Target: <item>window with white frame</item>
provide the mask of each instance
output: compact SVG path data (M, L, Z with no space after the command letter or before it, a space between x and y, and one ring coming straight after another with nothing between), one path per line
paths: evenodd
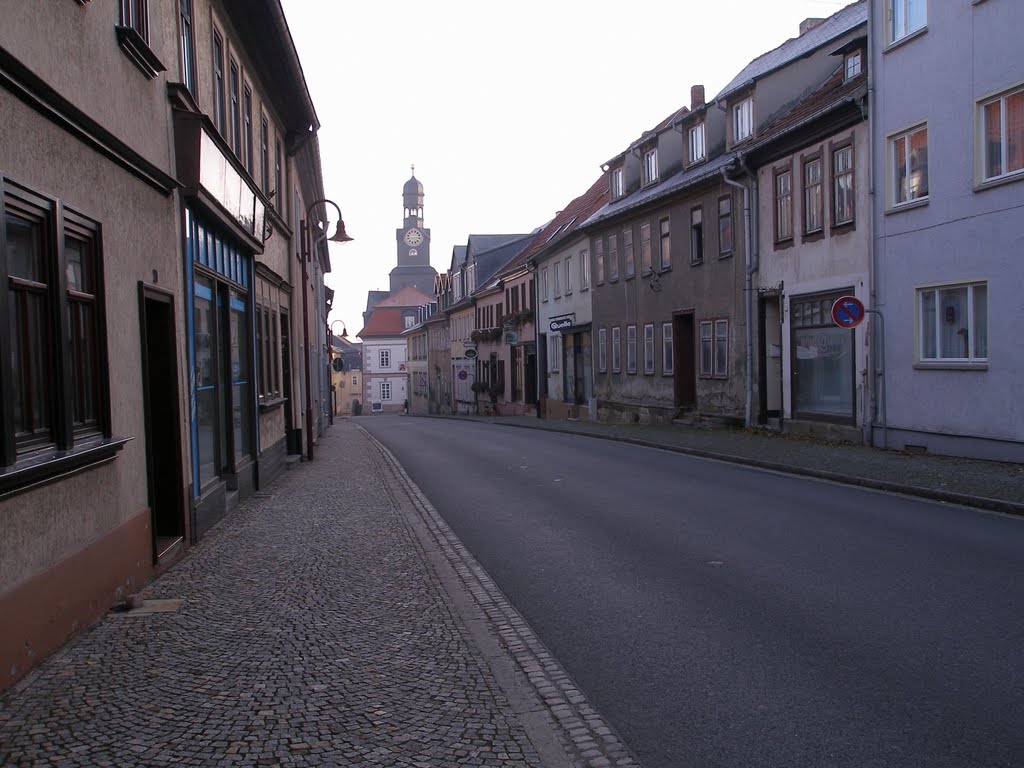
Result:
M637 370L637 329L635 325L627 325L627 373L631 374L635 374Z
M851 224L854 220L855 203L854 194L853 155L853 146L849 145L833 151L832 156L833 185L832 204L832 213L833 225Z
M889 142L891 161L891 198L895 207L927 198L929 186L928 179L928 149L927 126L920 126L906 132L893 136Z
M541 300L545 302L549 300L549 268L546 266L541 269Z
M412 315L407 315L403 317L403 324L405 329L408 329L412 327L416 324L416 317Z
M624 192L624 187L623 168L620 166L611 170L611 197L614 199L622 196Z
M572 274L573 276L573 258L571 254L565 258L565 294L570 295L573 291Z
M665 270L671 268L672 258L670 218L666 217L659 220L660 234L660 269Z
M707 378L726 378L728 374L728 320L723 319L700 321L700 376Z
M691 164L703 160L706 154L705 145L705 124L702 122L688 129L689 161Z
M981 129L983 173L982 178L987 181L1021 173L1024 169L1024 87L1016 90L1006 93L984 102L980 105L982 125Z
M844 79L848 81L859 75L862 70L862 54L860 50L850 52L846 55L844 63Z
M925 362L982 363L988 360L987 333L988 317L987 282L937 286L918 289L917 300L919 315L919 361Z
M379 368L391 368L391 354L390 350L385 348L379 350Z
M733 143L738 143L750 137L753 132L753 103L752 98L748 98L733 106Z
M657 148L655 147L644 152L643 157L643 184L646 185L656 182L659 177Z
M671 375L674 371L673 336L673 327L671 322L662 323L662 340L663 362L662 371L663 375Z
M128 27L135 30L144 41L149 42L149 0L119 0L119 24L124 27Z
M649 222L644 222L640 228L641 271L642 276L648 274L653 271L653 262L651 238L651 230Z
M602 284L605 280L604 257L604 243L602 239L598 238L594 242L595 259L596 281L597 284Z
M793 237L792 175L791 170L787 169L776 173L775 178L775 214L774 218L775 228L775 242L781 242L789 240Z
M598 332L598 366L599 372L607 372L607 328L600 328Z
M278 285L258 276L256 280L256 304L255 311L257 366L257 385L258 397L261 402L271 401L281 397L283 392L281 383L282 355L279 318L283 303L286 312L288 297L286 291L282 291Z
M196 97L195 45L192 0L179 0L180 38L179 42L181 71L182 82L191 93Z
M635 265L633 241L633 231L631 226L623 231L622 237L623 237L624 274L627 279L635 275Z
M580 253L579 264L580 262L580 290L588 290L590 281L590 270L589 255L587 250L582 250Z
M553 295L556 299L561 296L561 289L560 268L558 262L553 262L551 272L552 272L553 286Z
M927 0L888 0L889 26L888 24L889 43L894 43L925 27L927 20Z
M612 329L611 356L612 354L612 370L615 374L621 372L621 330L619 326L614 326Z
M819 232L823 229L823 206L822 161L820 156L805 161L803 165L804 185L803 211L804 215L804 233L809 234Z
M392 396L392 387L391 382L385 382L380 382L380 401L390 401Z
M562 355L561 348L562 337L559 335L548 335L548 352L549 370L553 373L558 373L560 370L560 364Z
M655 335L654 324L644 324L644 373L648 375L654 374L655 370Z
M609 236L609 246L607 266L608 280L617 280L619 276L619 262L618 239L617 235L613 234Z

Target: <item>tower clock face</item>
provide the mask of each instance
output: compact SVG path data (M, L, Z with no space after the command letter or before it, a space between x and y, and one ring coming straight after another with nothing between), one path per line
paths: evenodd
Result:
M423 234L420 230L413 228L406 233L404 239L405 243L410 246L417 246L423 242Z

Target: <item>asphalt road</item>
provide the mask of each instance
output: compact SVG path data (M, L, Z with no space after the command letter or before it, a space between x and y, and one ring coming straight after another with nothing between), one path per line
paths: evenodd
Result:
M603 440L459 420L370 416L356 421L385 444L646 768L875 767L982 768L1024 765L1024 520L771 473Z

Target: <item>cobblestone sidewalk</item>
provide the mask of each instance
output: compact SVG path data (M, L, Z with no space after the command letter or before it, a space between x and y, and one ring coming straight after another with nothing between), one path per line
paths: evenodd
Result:
M299 465L268 490L245 501L175 567L148 586L142 597L169 611L109 614L0 698L0 765L7 766L502 766L634 766L627 751L391 457L353 422L339 421L321 441L314 462Z

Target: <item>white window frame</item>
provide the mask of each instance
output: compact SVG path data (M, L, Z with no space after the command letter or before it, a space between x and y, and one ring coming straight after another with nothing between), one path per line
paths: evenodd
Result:
M541 270L541 298L542 302L547 302L549 299L549 289L548 278L549 268L545 265Z
M580 291L589 290L590 278L590 264L588 251L585 249L580 251L579 257L580 267Z
M392 389L391 381L383 381L379 383L380 400L383 402L386 401L391 401Z
M703 378L712 378L723 379L729 376L728 354L729 340L729 320L722 318L703 320L699 323L699 375ZM709 346L709 354L705 355L704 348ZM720 342L724 344L724 349L719 348Z
M854 178L855 163L853 143L834 149L831 154L832 188L832 223L834 227L854 223L856 212L856 190ZM840 210L845 196L840 192L842 185L848 182L849 187L845 199L850 203L848 212ZM848 152L850 162L846 168L839 168L837 161Z
M611 197L614 199L622 196L624 192L624 173L623 168L620 166L611 170Z
M378 355L379 367L382 369L386 369L391 367L391 349L383 348L378 350Z
M655 332L653 323L644 324L643 332L644 336L644 375L653 375L655 372Z
M573 259L572 255L568 255L565 259L565 289L564 291L565 295L571 295L573 291L572 278L572 267Z
M600 373L607 373L607 328L600 328L598 332L598 367Z
M887 142L888 154L889 194L892 208L897 208L922 202L929 199L929 192L911 197L911 182L913 168L910 147L912 137L916 134L923 131L925 135L925 155L926 163L923 177L925 182L925 188L930 190L927 161L928 152L927 123L921 123L909 129L890 135ZM897 146L899 142L904 142L905 147L904 152L905 159L904 176L906 199L900 200L900 186L895 165L897 153Z
M734 144L744 141L753 135L753 100L751 96L733 106L733 142Z
M550 373L559 373L561 369L560 367L561 359L561 336L553 334L548 336L548 364Z
M705 126L704 121L691 127L688 131L689 163L693 164L706 159L705 134Z
M662 323L662 344L663 356L662 375L670 375L674 373L673 329L673 324L669 321Z
M989 359L988 350L988 281L977 281L920 286L915 289L915 307L917 323L917 361L925 367L934 366L977 366L986 367ZM970 347L966 356L948 357L942 355L941 328L944 322L956 322L955 316L951 320L947 312L951 309L955 312L954 308L945 309L940 305L941 293L964 289L967 293L966 324L955 335L961 335L960 331L964 331ZM977 326L978 294L979 289L984 290L984 329L982 335L984 340L980 351ZM930 321L925 318L924 297L929 294L933 297L935 304L934 319ZM936 352L934 356L926 356L927 327L931 322ZM985 354L978 354L982 349Z
M553 298L559 298L562 294L561 290L560 271L559 266L557 262L552 263L553 291Z
M657 182L659 178L658 155L657 147L653 147L643 152L643 183L645 186Z
M612 333L611 353L612 357L612 373L621 373L621 330L620 326L612 326Z
M861 74L863 70L863 55L862 51L858 49L847 54L844 60L844 80L849 81Z
M927 0L887 0L887 34L889 45L893 44L927 27ZM923 11L923 18L919 26L911 27L911 11L915 6Z
M637 370L637 330L636 325L627 325L627 374L636 374Z
M1007 99L1016 96L1024 98L1024 86L1018 86L993 97L987 98L978 102L979 129L978 133L980 145L979 149L980 169L979 177L984 183L1024 175L1024 167L1013 170L1006 171L1008 156L1007 116ZM990 166L989 147L987 140L988 129L986 108L998 103L1000 107L999 147L1001 172L992 176L987 175ZM1016 138L1020 146L1024 147L1024 134ZM1018 151L1024 152L1024 148Z

